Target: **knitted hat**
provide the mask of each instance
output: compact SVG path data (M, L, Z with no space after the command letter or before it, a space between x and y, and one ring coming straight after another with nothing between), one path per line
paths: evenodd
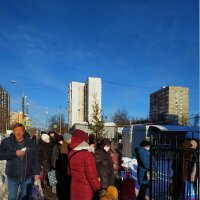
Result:
M111 145L111 143L109 139L105 138L102 140L102 146L104 147L106 145Z
M44 132L41 136L42 140L47 143L51 142L50 141L50 136L48 134L44 134Z
M182 147L183 149L187 149L188 147L188 150L191 146L191 141L187 140L186 140L182 142Z
M73 137L80 139L80 140L88 142L88 134L85 132L81 130L77 129L75 129L74 132Z
M95 134L91 133L89 136L89 140L92 139L90 140L95 140L96 139Z
M56 134L56 132L52 130L53 131L49 131L48 134L48 135L52 134Z
M47 134L47 132L45 131L41 131L40 135L41 134L42 135L43 134Z
M68 141L72 136L72 135L68 133L64 133L63 135L64 141Z

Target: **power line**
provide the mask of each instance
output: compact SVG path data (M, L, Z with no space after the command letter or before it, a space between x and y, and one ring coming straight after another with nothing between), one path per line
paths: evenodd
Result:
M105 80L102 81L108 84L116 85L128 87L135 87L143 89L156 89L152 87L147 87L140 85L135 85L123 83L111 81Z

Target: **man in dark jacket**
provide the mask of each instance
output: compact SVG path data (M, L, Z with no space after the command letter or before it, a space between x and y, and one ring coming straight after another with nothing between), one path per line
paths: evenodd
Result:
M141 142L140 147L135 149L136 157L138 164L137 174L138 178L138 183L140 184L140 188L139 193L137 199L138 200L145 200L146 190L147 190L149 186L149 182L147 179L147 174L146 176L147 171L151 169L150 164L150 151L149 153L150 147L150 142L145 140ZM154 164L152 165L152 170L155 170L155 168ZM154 159L152 158L153 159L152 163L155 163L154 162Z
M56 167L56 161L58 157L60 152L59 151L60 144L58 142L58 134L54 131L49 131L48 133L50 137L50 170L55 169Z
M30 139L30 135L25 131L25 127L21 124L17 123L13 128L13 133L11 133L10 137L3 140L2 144L0 146L0 160L7 160L6 172L8 179L8 191L9 195L8 200L16 200L19 186L22 188L20 194L19 199L30 199L29 192L30 192L31 180L34 176L35 181L39 178L38 173L39 175L39 170L38 155L37 148L35 140Z
M99 148L96 149L95 152L94 156L95 158L98 171L98 172L100 176L101 181L101 185L102 189L106 189L109 186L114 185L114 164L111 157L109 152L111 144L111 142L107 139L103 139Z

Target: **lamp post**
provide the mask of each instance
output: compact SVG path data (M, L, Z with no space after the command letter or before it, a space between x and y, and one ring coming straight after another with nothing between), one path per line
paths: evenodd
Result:
M24 107L25 109L24 103L25 99L23 91L22 94L22 98L21 102L22 110L22 124L24 124ZM11 83L15 84L17 81L15 80L11 80Z
M48 108L46 106L46 132L48 128Z
M62 130L62 128L61 115L61 105L60 107L60 134Z

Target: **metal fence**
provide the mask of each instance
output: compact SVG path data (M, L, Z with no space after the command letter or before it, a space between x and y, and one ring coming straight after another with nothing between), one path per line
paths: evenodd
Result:
M199 144L196 148L196 146L199 142L197 139L193 140L193 138L187 139L185 135L181 132L170 132L152 131L150 137L151 145L151 166L155 166L157 172L157 176L156 180L152 180L152 169L150 174L151 178L150 185L150 199L155 200L200 200L199 169Z

